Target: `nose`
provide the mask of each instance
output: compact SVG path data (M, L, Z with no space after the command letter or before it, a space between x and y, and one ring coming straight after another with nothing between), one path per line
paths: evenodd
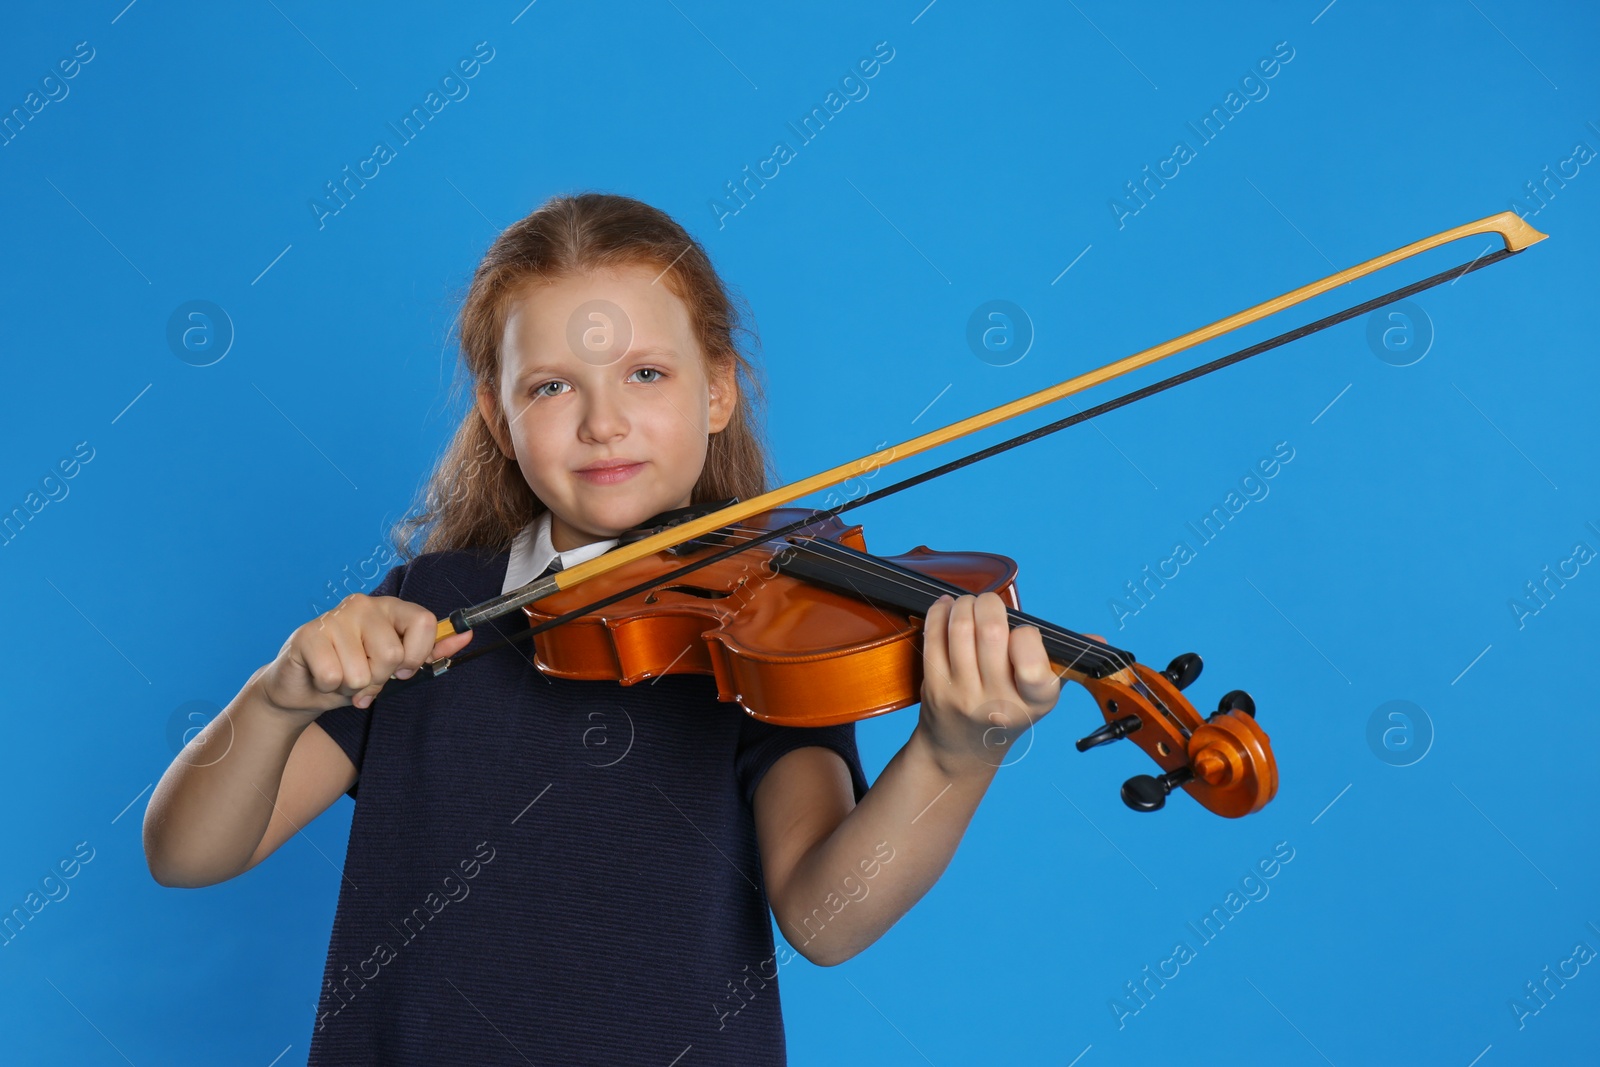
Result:
M579 427L579 437L587 443L605 444L619 440L628 433L629 423L623 408L622 399L610 390L603 387L588 392L583 414Z

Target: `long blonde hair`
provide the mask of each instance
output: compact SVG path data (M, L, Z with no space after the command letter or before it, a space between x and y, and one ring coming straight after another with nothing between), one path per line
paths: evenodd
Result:
M501 453L473 398L479 383L499 383L500 347L510 309L529 288L583 272L640 264L664 272L663 281L684 304L707 362L707 376L734 364L738 376L737 405L725 429L710 436L705 466L692 492L691 503L738 497L745 500L767 490L772 469L757 417L765 399L754 364L742 354L735 335L747 337L757 352L760 343L741 300L729 294L702 246L666 213L630 197L591 192L555 196L498 235L476 270L457 319L463 375L456 376L456 396L465 391L470 406L410 512L392 527L391 540L403 560L424 553L483 546L496 551L507 549L518 532L548 508L529 487L514 459ZM497 405L500 435L510 437L502 407Z

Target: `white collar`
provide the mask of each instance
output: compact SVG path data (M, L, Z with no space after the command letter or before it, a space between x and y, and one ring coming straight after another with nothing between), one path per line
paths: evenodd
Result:
M620 539L600 541L559 552L553 548L550 532L551 513L547 510L516 535L512 544L502 593L510 592L527 584L536 578L559 556L561 560L562 569L570 568L604 553L618 544Z

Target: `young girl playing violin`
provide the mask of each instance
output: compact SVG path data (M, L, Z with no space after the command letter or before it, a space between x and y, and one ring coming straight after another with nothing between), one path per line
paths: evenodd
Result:
M671 673L637 685L547 677L521 642L417 685L384 687L432 661L528 627L519 611L435 643L437 619L614 548L621 534L665 510L766 491L768 462L753 417L754 372L733 341L741 321L703 248L666 214L630 198L592 193L553 199L500 235L477 270L460 317L461 348L476 400L436 468L420 508L395 530L403 559L369 595L357 594L298 628L186 751L226 754L173 761L145 815L145 850L152 874L163 886L209 886L249 871L345 793L357 799L309 1055L311 1064L562 1063L778 1064L786 1059L777 970L769 910L793 950L821 967L847 961L883 935L940 877L1012 742L1053 708L1061 687L1035 627L1011 628L999 595L944 597L925 615L921 709L911 736L868 789L851 724L808 728L769 725L722 701L708 675Z

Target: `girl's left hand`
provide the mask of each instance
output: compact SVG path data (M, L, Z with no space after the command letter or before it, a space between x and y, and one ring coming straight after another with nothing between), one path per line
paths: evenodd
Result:
M1010 627L1005 601L994 591L954 598L944 594L928 610L924 618L924 676L919 724L940 763L953 773L965 769L991 772L1006 761L1013 742L1056 706L1062 682L1050 663L1037 626Z

